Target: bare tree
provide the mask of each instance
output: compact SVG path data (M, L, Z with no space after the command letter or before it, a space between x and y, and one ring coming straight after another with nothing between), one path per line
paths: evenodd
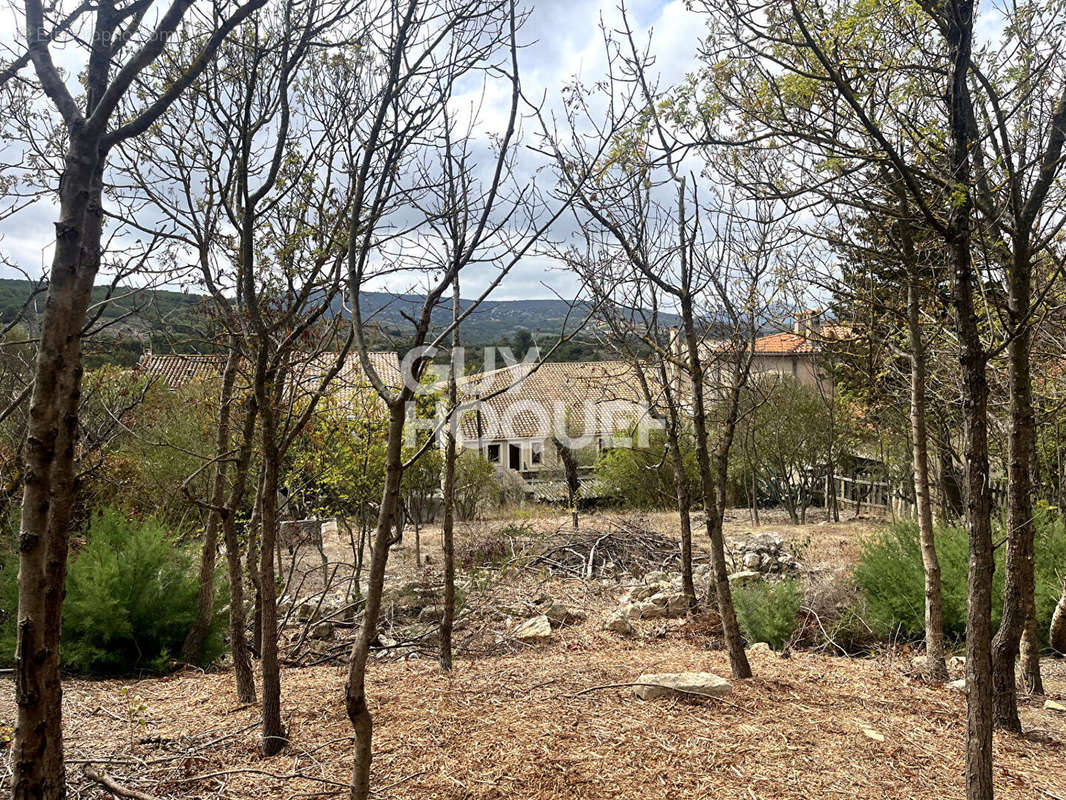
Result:
M718 26L707 53L709 63L729 66L718 77L716 97L744 103L741 131L725 130L728 114L709 120L705 138L715 141L771 142L792 148L793 169L799 169L792 193L796 198L831 185L839 187L871 163L889 170L903 187L916 213L943 244L953 279L951 299L958 339L966 471L966 518L970 549L967 630L968 735L967 796L971 800L992 797L991 583L993 562L988 444L988 386L986 370L989 357L975 300L979 276L974 261L974 149L979 140L970 80L973 63L975 4L967 0L922 3L924 17L900 16L891 9L824 9L792 2L775 4L775 14L744 0L703 3ZM874 100L895 87L880 82L882 60L892 60L894 73L915 81L936 80L935 94L916 85L916 98L944 97L933 124L942 134L944 156L924 161L930 167L915 168L917 155L926 153L928 142L917 136L905 102ZM840 59L841 52L851 52L855 40L844 41L837 22L841 13L859 25L880 31L877 52L862 51L860 69L852 70ZM782 86L798 75L807 83L801 105ZM919 68L900 71L896 50ZM932 189L926 179L927 169L933 174ZM804 169L819 164L829 170ZM761 91L764 100L749 101Z
M750 373L765 277L780 243L772 234L772 204L741 209L723 182L706 189L692 171L709 167L706 161L695 161L690 144L680 139L672 117L660 111L658 89L648 80L648 55L640 51L625 21L616 43L607 35L608 75L603 93L591 98L577 86L571 91L563 136L542 119L546 149L553 154L563 185L576 194L582 225L591 228L618 253L612 259L598 258L598 263L623 262L654 290L657 301L678 313L681 328L671 346L671 360L684 369L701 486L706 529L710 542L715 591L734 677L751 677L732 601L724 549L723 522L728 462L739 417L741 393ZM717 421L717 436L708 429ZM708 175L721 174L711 165Z
M153 28L146 20L151 3L103 3L93 9L93 35L87 39L71 38L84 48L86 66L82 94L76 97L52 60L52 43L67 36L56 31L39 0L26 0L22 22L27 38L28 55L40 86L60 116L66 137L55 247L37 357L25 457L27 479L22 501L16 690L18 715L12 753L15 798L56 798L64 796L59 641L71 510L76 487L73 467L81 373L81 337L93 286L101 261L105 175L109 152L117 145L139 135L160 118L207 65L228 33L262 5L264 0L224 6L213 18L215 25L189 63L161 93L139 93L138 79L168 51L167 43L178 36L192 1L178 0L161 11ZM64 30L68 14L62 14L57 27Z

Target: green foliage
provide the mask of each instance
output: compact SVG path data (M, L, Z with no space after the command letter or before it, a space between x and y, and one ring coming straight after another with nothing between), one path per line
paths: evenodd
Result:
M818 388L803 384L791 376L767 374L752 382L743 399L742 417L748 421L738 433L732 464L733 480L745 487L750 486L753 472L760 487L760 497L784 504L793 522L805 521L806 508L816 501L815 494L821 491L823 470L830 460L839 467L849 456L854 429L854 412L840 397L823 396Z
M85 380L87 400L81 414L84 425L102 428L113 423L111 415L128 408L121 416L124 427L108 446L104 463L91 476L84 495L85 504L90 508L107 507L119 508L136 516L152 516L165 525L184 530L200 523L199 511L185 497L181 487L190 476L197 475L188 486L195 497L207 498L214 470L202 468L213 455L219 386L218 380L194 380L174 391L158 382L145 389L145 380L113 368L105 368L88 375Z
M290 453L288 469L290 495L303 495L306 511L324 517L341 516L355 520L362 526L370 525L376 517L384 489L387 420L382 410L368 396L360 413L350 414L330 403L325 403L307 432L294 446Z
M16 643L16 618L18 603L17 573L18 569L18 554L16 546L17 526L17 515L13 513L3 520L3 525L0 531L0 666L10 665L13 661Z
M596 464L596 476L607 494L615 499L620 506L635 509L657 509L676 507L677 499L673 463L668 452L665 431L653 431L647 448L621 448L609 450L602 455ZM701 495L694 447L691 436L683 435L681 444L683 467L688 483L690 497L695 504Z
M79 672L98 674L127 674L142 671L162 671L168 668L170 658L177 654L196 614L199 577L191 554L177 546L164 526L152 518L137 522L107 508L92 515L85 547L69 566L63 625L63 658L65 666ZM227 590L223 580L216 579L216 615L204 649L203 662L208 663L221 654Z
M917 525L902 521L864 541L860 563L855 572L856 580L866 599L872 625L882 636L902 635L915 640L924 636L924 573ZM1042 640L1046 637L1052 613L1061 591L1062 575L1066 568L1066 531L1062 519L1045 508L1036 514L1035 576L1037 629ZM939 526L935 532L935 542L941 568L945 636L958 640L965 638L968 556L967 532L961 527ZM993 625L998 626L1002 610L1005 546L996 549L996 568L993 580ZM996 535L997 542L1003 537L1001 532Z
M900 635L909 638L921 638L924 634L924 571L917 525L912 522L899 522L863 541L860 563L855 570L856 581L866 598L872 627L883 637ZM965 635L968 549L966 531L960 527L939 526L934 535L942 573L944 636L961 640ZM997 568L994 592L993 616L1000 612L1002 593L1002 570Z
M456 466L455 511L459 520L467 521L473 519L503 491L493 465L472 451L464 450L457 455Z
M803 601L803 593L795 581L785 580L774 583L760 581L747 586L739 587L733 594L738 621L742 632L749 643L765 642L778 651L790 640L798 625L797 617Z

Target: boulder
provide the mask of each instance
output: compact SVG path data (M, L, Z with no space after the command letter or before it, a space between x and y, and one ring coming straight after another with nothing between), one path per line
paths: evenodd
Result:
M551 638L551 624L548 617L542 614L525 621L513 630L513 636L520 641L531 643L536 643L546 641Z
M565 625L574 624L585 620L585 615L572 610L562 603L554 602L543 612L553 627L557 627Z
M762 559L759 553L755 552L748 552L743 556L742 563L743 567L748 570L758 570L762 564Z
M687 615L688 611L688 601L686 597L683 593L676 593L670 595L667 600L666 609L668 616L673 617L679 617Z
M628 611L624 609L619 609L610 615L606 621L604 627L607 630L624 635L632 635L636 633L636 629L630 621Z
M649 700L661 697L677 695L689 695L693 694L714 697L729 695L733 689L727 680L711 673L681 672L683 673L649 673L640 675L634 687L634 694L644 700Z
M1066 706L1053 700L1045 700L1043 706L1044 710L1059 712L1066 712Z
M966 679L958 679L960 680L950 681L946 685L949 689L955 691L967 694Z
M434 605L422 608L418 615L418 622L438 622L441 620L443 613L443 607Z
M637 612L636 618L643 619L661 619L667 617L667 610L665 604L661 605L655 603L650 600L647 600L634 607Z
M745 570L732 573L727 577L732 588L749 585L762 579L761 573L753 570Z
M749 654L768 654L773 652L773 650L769 644L765 642L758 642L751 645L748 649Z
M313 626L308 634L310 638L318 640L327 640L332 638L334 632L333 625L328 622L320 622Z

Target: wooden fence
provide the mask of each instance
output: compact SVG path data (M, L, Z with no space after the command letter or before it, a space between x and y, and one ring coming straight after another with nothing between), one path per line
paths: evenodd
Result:
M896 517L908 518L915 514L913 491L908 487L895 487L888 482L865 478L837 475L835 479L837 500L842 509L850 506L857 515L865 508L885 511ZM1006 491L1003 481L997 480L992 482L992 503L994 509L1002 508L1006 499ZM827 503L829 497L827 477L825 499Z

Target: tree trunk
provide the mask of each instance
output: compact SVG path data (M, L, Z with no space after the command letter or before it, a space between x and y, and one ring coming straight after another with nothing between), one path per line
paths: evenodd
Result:
M452 670L452 636L455 613L455 579L454 526L457 446L456 435L458 419L449 418L447 427L445 461L444 465L442 538L444 567L444 594L442 615L440 625L440 667L445 672ZM460 342L458 320L461 311L458 272L455 273L453 301L453 350L448 382L448 413L453 415L458 405L457 394L456 358Z
M268 398L257 387L262 423L263 479L260 495L261 515L259 557L259 604L261 625L260 642L260 656L262 695L262 731L261 748L264 755L271 756L281 751L287 742L281 716L280 699L280 676L278 659L275 566L275 549L278 521L277 506L280 466L274 411Z
M60 189L60 209L45 312L43 316L29 412L19 546L17 641L14 670L17 717L10 758L12 770L12 797L16 800L56 800L66 795L62 731L60 636L71 519L76 492L74 465L82 372L81 336L94 279L99 269L102 228L102 165L104 158L96 141L71 134Z
M1035 611L1034 607L1034 612L1028 617L1021 641L1021 658L1020 662L1023 684L1027 693L1034 695L1044 695L1045 691L1043 686L1040 665L1040 652Z
M236 530L236 516L245 496L257 416L257 411L254 399L248 400L240 448L238 452L233 485L226 503L222 524L223 538L226 550L230 598L229 621L230 644L234 667L237 698L241 703L254 703L256 699L256 690L246 634L244 587L244 575L241 558L241 549Z
M365 677L371 642L376 638L378 618L380 611L393 517L397 506L402 474L401 450L405 419L405 411L403 402L390 403L388 435L386 446L386 470L384 491L373 541L363 621L357 633L353 647L345 690L346 711L355 733L355 752L350 797L354 800L368 800L370 793L370 777L373 722L366 700Z
M573 529L578 531L579 525L578 509L577 507L580 484L578 475L577 464L572 451L557 438L553 437L554 446L559 459L563 462L565 481L567 486L569 507L571 512Z
M682 552L682 563L681 568L683 587L690 611L694 613L698 610L698 600L694 586L692 559L691 502L689 489L685 472L677 427L679 421L674 418L668 421L667 436L671 454L680 524Z
M988 448L987 413L988 391L986 369L987 363L974 302L975 277L971 252L972 200L970 149L977 136L968 82L971 61L974 0L955 0L944 13L944 33L952 69L948 91L953 190L960 196L952 205L945 240L951 255L954 274L953 301L960 352L965 469L964 478L969 554L966 657L967 717L966 800L989 800L993 797L991 611L994 562L991 523L991 499Z
M1030 369L1031 330L1028 318L1031 299L1030 260L1027 246L1016 242L1009 277L1009 311L1013 336L1008 345L1010 424L1008 440L1008 473L1007 546L1005 560L1004 608L1000 626L992 644L993 664L994 720L996 727L1021 733L1017 701L1015 665L1022 636L1035 609L1033 490L1031 468L1035 443L1035 427Z
M703 373L690 296L686 295L681 298L681 306L693 394L692 401L697 462L701 483L707 532L711 545L711 559L717 601L733 677L740 679L751 677L752 673L747 658L732 599L725 559L722 518L718 504L710 460L704 401Z
M909 245L909 235L905 233L906 256L911 266L908 290L908 326L911 369L910 415L915 496L925 581L925 615L926 663L930 678L940 681L948 680L945 658L941 570L935 546L928 462L928 438L926 424L926 352L921 330L919 290L912 249Z
M1052 649L1062 655L1066 655L1066 580L1064 580L1062 594L1054 610L1049 630L1049 644Z
M182 660L188 663L197 663L201 657L203 646L211 626L214 609L214 577L216 561L218 531L225 491L225 480L230 442L230 423L233 389L239 362L239 349L231 346L222 376L216 432L216 463L207 524L205 530L200 563L198 604L196 617L185 639L182 650Z
M257 657L261 656L262 625L260 579L260 535L262 515L262 501L264 474L261 465L257 483L256 492L253 503L252 513L247 528L247 537L246 570L254 591L251 651Z

